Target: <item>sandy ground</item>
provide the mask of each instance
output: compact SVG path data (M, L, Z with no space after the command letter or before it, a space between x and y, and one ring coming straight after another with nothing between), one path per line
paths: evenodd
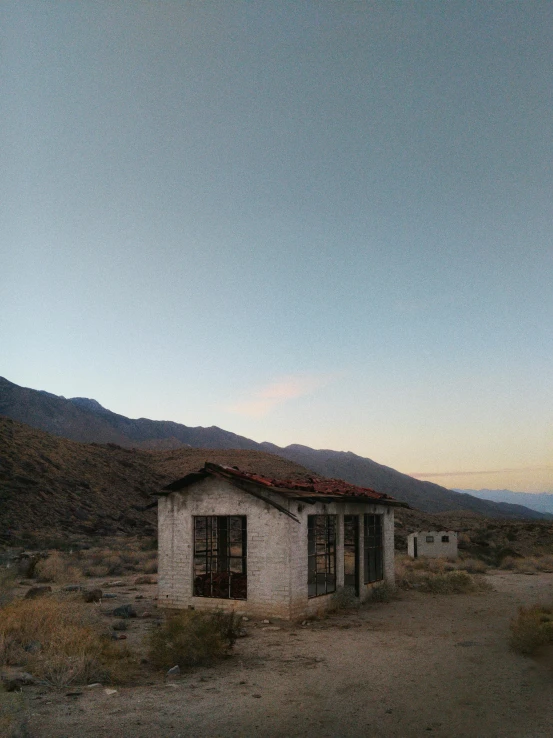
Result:
M415 592L403 593L401 599L387 604L375 604L354 613L340 613L302 628L296 624L247 622L249 636L238 641L234 656L210 668L203 668L146 686L119 689L108 696L103 687L84 688L80 696L68 697L65 692L40 694L34 687L26 690L30 708L29 734L37 738L124 738L249 736L280 737L296 736L344 738L352 737L405 738L432 735L454 738L551 738L553 734L553 660L546 656L536 660L510 653L507 645L508 623L520 604L553 601L553 574L524 575L504 572L488 575L495 591L476 595L433 596ZM148 607L156 587L150 587L141 606ZM136 637L145 623L133 621ZM116 604L124 602L124 590Z

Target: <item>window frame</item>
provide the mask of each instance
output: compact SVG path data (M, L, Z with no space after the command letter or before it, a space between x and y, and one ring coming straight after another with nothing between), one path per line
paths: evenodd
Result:
M365 513L363 517L363 532L364 540L363 563L363 579L365 585L384 580L384 556L383 515Z
M239 600L247 600L247 515L193 515L192 519L193 531L193 563L192 581L194 597Z
M337 548L337 522L338 516L334 514L317 514L308 516L307 524L308 574L307 579L308 599L335 593L337 576L336 565L337 558L336 554Z

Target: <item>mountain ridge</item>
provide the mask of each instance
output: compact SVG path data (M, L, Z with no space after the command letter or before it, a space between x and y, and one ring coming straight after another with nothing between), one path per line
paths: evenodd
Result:
M537 493L523 492L517 492L506 489L499 490L495 489L482 489L478 490L464 489L455 489L456 492L468 494L474 497L495 502L505 502L513 504L521 504L536 511L548 514L553 515L553 493L541 492Z
M81 443L115 444L124 448L163 450L186 448L198 448L216 450L230 449L271 453L293 462L324 476L337 478L386 493L423 511L431 513L464 510L487 516L506 518L545 518L544 514L518 505L491 502L450 490L430 482L419 480L349 451L317 450L301 444L292 444L283 448L269 442L260 443L217 427L190 427L171 421L156 421L145 418L131 419L104 408L98 401L87 398L75 398L69 399L46 392L20 387L4 378L0 378L0 414L57 436Z

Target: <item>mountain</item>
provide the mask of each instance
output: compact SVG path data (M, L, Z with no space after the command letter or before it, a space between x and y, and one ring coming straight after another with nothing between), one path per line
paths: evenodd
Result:
M513 504L523 505L528 508L546 514L553 515L553 493L539 493L517 492L505 489L501 490L482 489L478 490L464 489L457 489L456 492L465 493L480 499Z
M21 537L39 534L52 540L78 534L89 537L123 535L153 535L157 527L155 506L157 502L152 493L178 478L198 469L207 461L228 465L237 465L243 469L278 478L305 478L313 473L297 464L264 452L245 450L218 450L183 448L175 450L156 452L125 448L115 445L84 444L58 437L0 415L0 542L9 543Z
M106 409L95 400L84 398L67 399L46 392L21 387L0 377L0 414L57 436L84 443L111 443L126 448L165 450L182 448L229 449L260 451L277 455L301 465L321 475L340 478L355 484L372 488L389 494L425 512L444 512L454 510L464 510L487 516L503 518L542 518L543 514L519 505L492 502L457 493L430 482L421 481L353 453L328 450L318 450L295 444L282 448L268 442L260 443L217 427L190 427L170 421L155 421L144 418L130 419Z
M112 444L84 444L64 439L0 416L0 547L22 545L30 549L73 546L102 545L99 539L123 536L154 536L156 529L156 501L150 493L182 475L200 468L206 460L222 464L233 465L274 478L305 478L313 473L290 461L265 452L246 450L225 450L184 448L158 452L125 448ZM500 562L504 556L529 556L548 550L553 534L553 522L486 518L473 512L461 510L433 514L412 509L397 508L395 512L395 540L397 549L406 550L406 536L414 530L453 529L461 532L461 549L492 564Z

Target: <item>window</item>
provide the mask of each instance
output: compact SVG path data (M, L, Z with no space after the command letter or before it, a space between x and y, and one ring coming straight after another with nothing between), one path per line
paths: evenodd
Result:
M383 570L383 550L382 519L382 515L376 515L364 514L364 583L370 583L384 579Z
M247 594L247 537L246 516L194 516L194 596L231 599L247 599Z
M449 541L449 536L447 535L443 535L441 539L442 543L448 543Z
M308 515L308 597L314 597L334 592L336 588L336 515Z
M434 536L426 536L426 543L434 543Z

